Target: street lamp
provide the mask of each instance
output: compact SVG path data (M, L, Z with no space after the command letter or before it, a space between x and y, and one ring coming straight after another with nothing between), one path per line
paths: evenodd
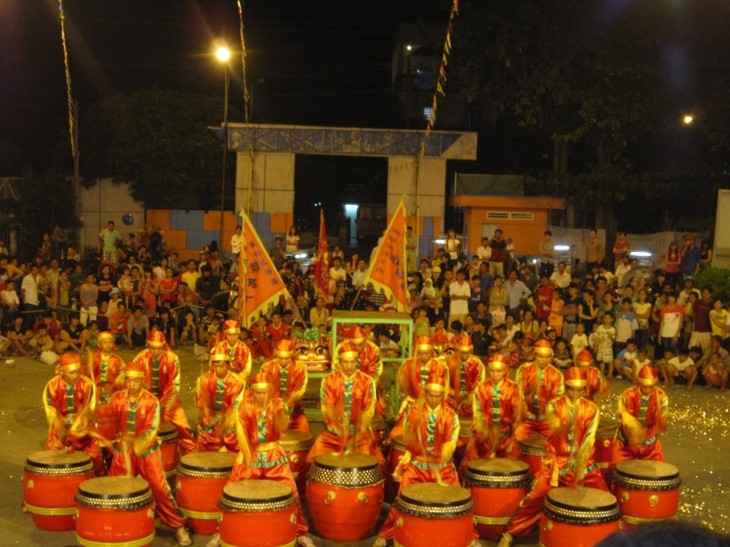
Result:
M225 46L219 46L215 51L215 58L223 65L224 73L224 103L222 127L223 138L222 153L222 164L220 210L219 245L219 255L222 256L223 250L224 226L225 191L226 173L227 147L227 134L229 83L229 69L228 62L231 56L231 50Z

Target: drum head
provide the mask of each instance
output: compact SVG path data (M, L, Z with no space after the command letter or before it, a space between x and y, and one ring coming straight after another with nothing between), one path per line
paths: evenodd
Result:
M633 479L653 480L652 479L660 480L677 479L679 476L679 471L677 467L671 464L665 462L645 460L629 460L617 464L615 471L617 475L624 476Z
M471 460L468 464L468 470L475 474L481 474L493 476L500 476L507 477L520 476L525 474L529 474L529 465L524 461L505 458L495 458L490 460L482 459L477 459Z
M436 483L418 483L407 486L400 492L399 497L403 500L414 505L433 506L460 506L471 501L471 495L469 490L457 486L447 485L440 485Z
M614 420L601 417L597 430L596 434L596 438L603 439L613 437L618 429L619 423Z
M357 453L339 455L331 454L323 454L315 457L315 461L318 466L326 469L339 470L347 470L356 469L363 470L372 469L378 467L378 460L373 456Z
M161 423L158 429L158 435L163 442L168 442L178 438L177 430L173 424L166 422Z
M196 452L198 453L189 454L182 456L179 464L180 470L203 471L217 473L231 472L237 455L229 452Z
M281 433L279 444L285 449L294 450L311 448L313 444L314 440L312 433L292 430L286 430Z
M293 495L291 487L283 483L271 480L245 480L228 484L223 488L223 497L240 502L247 503L278 502L285 501L291 498Z
M80 484L79 489L79 494L89 498L109 500L116 499L123 499L145 495L150 489L147 481L139 477L135 477L113 476L114 477L99 477L87 480Z
M91 463L90 457L85 452L75 452L69 453L62 451L40 451L27 456L26 465L35 468L60 469L70 469L81 468Z
M614 495L608 492L594 488L582 487L574 488L560 487L551 490L548 494L548 499L551 504L567 509L586 509L600 511L609 511L617 506L617 501Z
M540 451L544 453L546 451L547 439L544 435L535 434L526 440L519 443L521 446L525 447L530 448L536 451Z

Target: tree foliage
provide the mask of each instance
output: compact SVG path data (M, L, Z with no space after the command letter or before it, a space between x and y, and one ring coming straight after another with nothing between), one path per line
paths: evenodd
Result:
M150 208L213 208L220 198L221 144L210 131L208 127L219 125L222 112L221 101L181 92L150 88L137 91L130 95L115 95L97 103L81 121L81 171L87 181L94 178L109 177L126 180L131 183L134 197Z

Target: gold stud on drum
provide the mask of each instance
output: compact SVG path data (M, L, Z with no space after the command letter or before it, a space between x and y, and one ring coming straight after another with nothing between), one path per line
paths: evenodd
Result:
M398 527L402 527L403 525L403 519L404 518L400 517L396 520L396 526Z
M292 525L295 525L298 519L296 513L292 513L290 516L290 521Z
M369 499L366 493L362 491L358 493L357 499L360 504L364 505L368 503Z
M630 498L630 496L629 492L625 491L624 491L621 496L621 501L622 503L626 503Z
M650 506L653 507L658 503L659 499L657 495L651 495L648 501Z
M34 482L32 479L27 481L27 489L31 490L35 487Z
M289 458L290 462L296 464L299 462L299 458L297 454L293 453L289 456Z
M545 527L544 527L546 531L551 531L553 528L553 522L550 520L548 520L545 525Z
M323 503L326 505L332 505L336 498L336 495L334 491L328 491L326 495L323 499Z
M607 448L608 447L610 446L612 441L609 439L604 439L603 442L603 446Z

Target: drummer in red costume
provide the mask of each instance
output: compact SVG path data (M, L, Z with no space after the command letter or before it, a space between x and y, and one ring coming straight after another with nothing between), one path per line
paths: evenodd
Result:
M353 344L343 344L339 351L339 370L330 373L322 380L320 392L321 408L325 427L318 436L307 457L307 461L311 464L317 455L331 453L337 454L350 451L372 455L377 458L382 468L385 469L385 460L370 429L376 402L376 388L374 380L368 375L357 369L359 352Z
M575 364L584 368L588 378L586 398L590 400L600 399L606 396L610 387L610 381L603 375L598 367L594 366L594 360L592 354L586 350L582 350L575 358Z
M155 511L164 524L176 529L176 539L180 545L191 545L192 541L185 527L186 522L176 503L164 474L157 433L160 422L161 409L158 399L144 388L147 371L142 362L133 362L126 365L124 373L126 384L126 389L113 393L111 404L120 432L115 446L110 475L140 476L148 482L155 499Z
M548 432L545 461L530 490L509 522L497 547L505 547L512 544L513 536L522 536L529 535L538 523L543 502L551 489L560 486L584 486L608 491L607 486L594 460L594 442L599 420L599 410L595 404L584 397L587 389L587 375L583 368L574 366L567 370L565 378L566 394L550 401L546 408L546 421Z
M44 389L42 400L49 426L45 450L83 451L88 454L94 464L97 475L105 473L98 444L89 434L96 402L95 386L88 377L81 375L80 355L74 353L64 353L57 366L57 375L47 383Z
M459 480L452 460L459 434L459 420L453 409L445 403L446 385L443 377L435 373L428 377L421 396L415 404L411 406L405 420L404 437L407 450L401 457L393 476L401 476L399 492L411 484L431 482L458 486ZM379 533L379 539L375 542L374 546L384 546L386 540L394 538L398 514L396 510L392 509Z
M414 345L416 356L404 360L397 372L396 378L402 394L406 397L400 408L394 425L390 432L390 439L403 435L403 425L405 417L409 409L422 394L422 388L428 378L433 375L443 379L444 385L450 385L449 370L445 360L437 358L434 352L434 344L432 338L425 336L417 336Z
M465 468L469 461L476 458L489 459L497 457L520 459L520 448L514 437L515 429L521 422L525 413L525 403L519 386L507 377L509 372L507 359L500 354L496 354L487 362L488 378L478 385L474 395L473 408L474 422L473 420L474 433L471 438L462 464Z
M124 367L124 363L121 357L114 352L114 336L109 332L101 332L97 338L98 345L91 358L91 368L87 363L88 376L94 381L96 388L97 402L100 404L107 404L111 399L112 394L123 386L123 376L121 373Z
M524 442L536 433L546 436L551 432L550 427L546 420L545 411L548 401L556 397L562 396L564 392L563 375L557 368L552 365L553 351L552 344L547 340L539 340L534 344L535 354L535 362L522 364L517 371L515 381L521 389L526 403L526 412L525 419L517 428L515 435L516 442Z
M246 392L235 416L235 426L239 452L228 483L245 480L264 479L280 482L290 487L294 495L298 497L297 488L292 474L289 468L287 456L278 443L282 432L288 425L288 414L285 402L280 398L275 396L274 386L265 374L259 373L252 378L250 389ZM314 547L314 543L306 535L308 527L301 510L301 506L297 504L297 544ZM214 547L220 545L220 535L216 533L205 547Z
M179 396L180 378L180 368L178 356L171 351L167 345L164 333L160 331L151 331L147 339L147 348L141 352L134 358L135 362L141 363L144 367L146 378L145 388L158 398L160 402L163 422L174 424L178 434L180 447L183 454L193 453L196 449L196 443L192 436L189 424Z
M220 343L209 356L209 371L201 375L197 380L194 395L195 403L200 416L198 430L197 447L198 451L218 451L225 447L227 451L234 452L238 451L234 422L234 417L243 396L244 387L237 375L229 369L230 359L228 354L223 352Z
M659 436L666 431L668 415L668 398L665 392L657 386L659 378L657 369L649 366L643 366L640 371L636 380L638 384L626 390L619 396L618 407L621 418L621 422L614 447L612 462L613 464L632 459L639 459L665 461L665 456Z
M251 353L249 348L244 342L240 340L240 325L238 321L234 320L226 320L223 325L222 331L225 338L218 344L223 344L223 350L229 354L231 361L230 367L239 377L244 384L251 373L252 361Z
M485 369L481 360L473 354L473 343L470 335L461 335L456 342L456 351L448 360L450 383L450 388L448 396L448 401L460 417L471 417L473 413L473 400L475 389L485 378Z
M379 383L383 370L383 364L379 346L372 341L368 340L367 333L362 327L356 325L351 327L344 329L342 333L343 341L338 343L333 364L333 370L337 370L338 366L338 362L339 348L345 344L350 343L357 348L359 356L359 370L371 377L375 381L377 390L377 400L375 409L375 413L380 416L385 417L385 407L382 398L382 389Z
M295 343L290 339L280 340L274 347L274 356L263 363L260 372L264 374L276 389L278 388L278 395L284 400L289 411L289 423L287 429L307 432L311 431L303 408L300 401L305 392L308 382L308 375L306 365L298 362L294 358Z

